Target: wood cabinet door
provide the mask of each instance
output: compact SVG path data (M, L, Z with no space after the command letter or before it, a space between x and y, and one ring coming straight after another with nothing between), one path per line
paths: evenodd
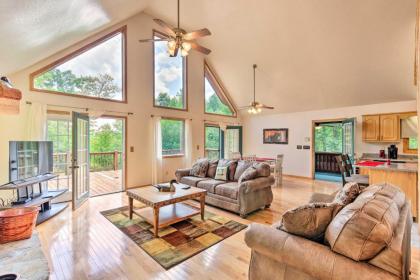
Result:
M380 141L391 142L396 142L400 141L400 133L399 116L396 114L388 114L386 115L380 115Z
M368 116L363 116L362 131L363 137L363 141L378 141L380 140L379 136L380 136L379 126L379 122L380 118L379 115L370 115Z

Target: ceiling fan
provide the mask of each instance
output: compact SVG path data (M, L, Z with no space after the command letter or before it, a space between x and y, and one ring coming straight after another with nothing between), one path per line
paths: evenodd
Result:
M164 29L168 36L167 38L152 39L148 39L138 40L142 43L147 42L151 42L168 41L168 51L171 57L176 57L181 50L181 56L187 56L189 51L193 49L202 53L206 55L210 54L211 50L202 46L198 44L195 40L199 38L211 35L211 32L206 28L205 28L187 33L184 29L180 28L180 0L177 0L177 27L173 27L162 20L158 19L153 20Z
M253 66L253 78L254 82L253 95L253 100L250 104L250 105L239 108L239 110L247 110L249 114L254 114L261 113L262 111L262 109L274 109L274 107L268 106L256 101L256 97L255 99L256 93L256 87L255 74L257 66L255 63Z

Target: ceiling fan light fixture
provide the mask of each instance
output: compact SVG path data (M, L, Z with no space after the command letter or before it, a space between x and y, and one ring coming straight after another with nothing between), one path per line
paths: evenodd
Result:
M183 42L182 45L182 49L183 49L188 52L190 51L192 47L190 43L186 42Z
M174 40L170 40L170 42L169 40L167 44L168 48L168 49L173 50L174 50L176 46L176 42Z
M183 48L181 50L181 56L184 57L188 56L189 52L188 54L188 51Z

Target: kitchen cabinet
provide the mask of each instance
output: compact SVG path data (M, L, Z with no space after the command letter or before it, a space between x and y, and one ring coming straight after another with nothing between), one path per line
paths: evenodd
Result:
M376 142L380 140L380 116L378 115L366 115L368 116L363 116L362 131L363 137L363 141L371 141Z
M400 120L398 115L396 114L387 114L385 115L380 115L380 141L387 142L399 142L400 140Z
M400 118L398 114L383 114L379 115L367 115L363 116L362 132L363 136L363 141L368 142L391 142L395 143L400 141Z

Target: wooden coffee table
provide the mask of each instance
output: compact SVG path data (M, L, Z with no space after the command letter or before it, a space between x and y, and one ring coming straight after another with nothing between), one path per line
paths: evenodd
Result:
M207 191L199 188L193 187L186 189L181 188L187 185L180 184L176 184L176 192L159 192L155 187L150 186L127 190L127 195L129 198L129 216L132 220L133 212L145 219L148 222L153 225L155 238L157 237L159 228L165 227L189 218L198 214L201 213L201 219L204 219L205 196ZM200 200L200 209L179 202L199 198ZM141 209L135 210L133 208L133 200L139 201L149 206Z

